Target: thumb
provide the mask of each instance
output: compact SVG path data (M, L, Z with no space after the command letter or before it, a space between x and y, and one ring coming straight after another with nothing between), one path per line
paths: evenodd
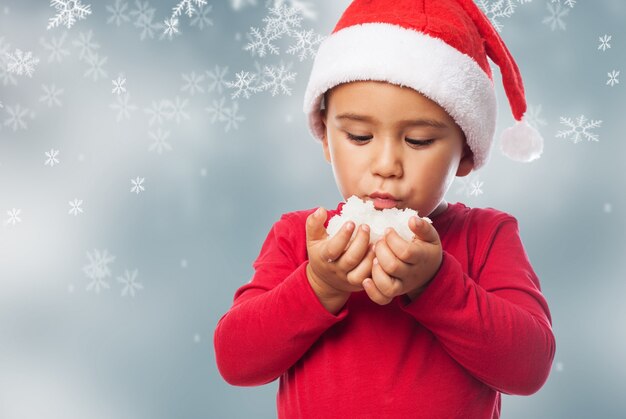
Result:
M319 207L318 209L307 217L306 224L306 231L307 241L315 241L323 239L328 235L324 227L324 223L326 220L327 215L326 211L323 207Z
M411 230L419 240L431 243L439 243L439 236L436 230L432 225L432 224L422 218L413 216L409 221L409 227Z

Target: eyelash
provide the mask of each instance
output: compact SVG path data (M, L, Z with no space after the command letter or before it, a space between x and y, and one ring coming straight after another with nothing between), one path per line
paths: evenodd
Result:
M407 142L412 145L420 147L422 146L426 146L431 144L435 141L434 139L422 140L414 140L407 138ZM373 137L365 136L356 136L352 134L348 133L346 133L349 139L353 140L357 142L364 142L369 140Z

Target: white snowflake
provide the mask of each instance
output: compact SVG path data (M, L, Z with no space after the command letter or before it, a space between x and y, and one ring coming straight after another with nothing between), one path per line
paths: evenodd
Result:
M196 72L192 72L191 74L181 74L182 78L185 83L181 88L181 91L186 92L193 96L197 93L204 93L204 89L201 85L204 80L204 75L201 74L196 76Z
M107 72L103 67L106 63L109 58L105 56L100 58L98 54L93 54L87 58L86 62L89 64L89 68L84 72L84 77L91 77L95 81L101 78L107 78Z
M250 32L246 35L250 42L244 47L244 50L250 51L252 56L258 55L260 57L264 57L268 52L278 56L279 52L279 48L271 42L279 39L279 36L270 32L264 32L256 28L252 27Z
M68 201L70 208L68 214L72 214L76 217L79 213L83 213L83 209L81 207L83 201L76 198L72 201Z
M279 49L273 42L282 38L283 35L293 36L294 31L300 28L303 17L298 9L283 4L270 8L269 13L263 20L265 26L261 29L252 26L247 34L249 42L243 49L250 51L252 56L258 55L262 57L269 53L276 55L280 53Z
M548 24L553 32L556 29L566 30L566 25L563 18L569 14L570 9L562 9L561 3L557 3L554 7L550 2L547 6L550 15L543 19L542 23Z
M560 117L560 123L569 128L568 130L562 130L557 132L556 138L571 138L574 144L578 143L585 139L589 141L599 141L598 135L589 131L592 129L601 127L602 121L600 120L594 120L588 121L585 116L581 115L574 121L570 118Z
M72 44L76 47L80 49L79 55L79 59L82 60L87 59L93 55L95 50L100 48L100 45L96 43L92 40L93 35L93 31L89 29L88 33L80 32L77 40L73 41Z
M164 120L171 118L171 103L167 100L163 99L159 101L152 101L151 108L145 108L143 112L150 116L149 125L151 126L156 123L160 125L163 124Z
M131 193L134 192L138 194L142 191L146 190L145 189L143 185L145 178L136 177L135 179L131 179L131 184L132 182L133 186L130 191Z
M237 89L231 94L231 99L235 99L242 95L247 99L253 94L259 91L259 89L251 86L254 81L256 76L247 72L242 71L236 74L237 80L234 82L227 82L227 87L234 89Z
M484 183L485 182L479 181L475 181L471 183L470 188L471 186L471 190L470 194L474 196L477 196L483 194L482 187Z
M263 90L271 90L272 96L280 93L288 95L291 95L291 89L286 83L294 83L296 73L292 73L288 71L290 67L283 64L277 66L265 66L264 72L267 77L266 83L262 86Z
M90 5L83 5L80 0L51 0L50 5L56 9L56 14L53 18L49 18L49 22L47 28L48 30L61 24L65 25L68 29L78 20L86 18L86 15L91 15Z
M70 51L63 48L67 34L65 30L59 39L53 37L49 44L43 37L39 39L41 44L45 50L50 51L48 58L48 62L54 62L52 61L61 62L63 57L70 55Z
M155 9L151 8L138 14L138 18L133 25L141 29L140 38L141 42L147 38L153 39L155 32L164 29L164 25L159 22L155 22L154 19ZM133 11L130 12L133 14Z
M148 1L135 0L135 9L131 10L129 14L135 17L134 25L139 26L145 21L152 21L156 9L150 7L150 5Z
M199 7L203 6L207 4L206 0L183 0L179 1L177 5L173 7L172 17L181 16L184 12L190 18L197 12L194 6Z
M124 298L127 294L134 298L135 294L135 290L139 290L143 289L143 285L136 280L138 272L136 268L132 273L125 269L124 275L117 277L118 282L122 283L124 286L120 295Z
M163 151L171 151L172 149L171 145L166 141L170 134L170 131L164 131L159 127L156 132L149 132L149 136L154 142L148 147L148 151L156 151L159 155L163 153Z
M294 8L298 10L302 15L304 17L311 20L315 20L317 18L317 14L312 3L310 1L298 0L268 0L268 5L271 1L275 7L280 6L287 2ZM529 0L521 0L524 1L531 1Z
M173 38L175 34L179 34L178 23L179 22L177 18L171 17L170 19L166 19L163 24L164 26L163 36L167 36L170 40L173 39Z
M45 152L47 159L44 164L45 165L50 165L50 167L53 167L54 165L59 163L59 160L57 159L58 153L59 155L59 150L56 150L52 149L48 152Z
M34 71L34 66L39 63L39 58L33 57L31 51L25 53L19 49L15 49L14 54L6 54L7 63L6 66L8 72L18 75L25 74L32 78Z
M503 30L503 25L499 19L504 18L510 18L514 13L518 3L523 4L529 2L524 0L520 0L516 2L512 0L498 0L494 1L488 0L477 0L476 3L482 10L492 23L495 29L499 32Z
M615 84L619 84L619 79L618 79L620 72L620 71L615 70L611 71L613 72L607 73L609 78L606 84L611 86L612 88Z
M101 288L109 289L109 284L105 279L111 276L109 265L115 260L115 256L109 255L107 249L101 252L96 249L92 252L94 253L87 252L87 257L89 261L89 264L83 267L83 271L90 281L85 290L90 291L94 289L96 293L100 292Z
M10 211L7 211L7 215L10 217L5 220L5 225L6 225L10 224L15 225L19 222L23 222L19 216L21 212L21 209L12 208Z
M43 88L44 94L39 99L40 102L45 102L48 107L57 106L62 106L61 102L58 97L63 94L64 90L62 89L57 89L53 83L51 86L42 85L42 90Z
M224 110L225 131L227 132L231 129L237 130L239 126L239 122L243 122L246 118L242 115L238 115L238 103L234 102L231 107Z
M130 120L130 112L137 110L137 106L129 103L130 99L130 95L127 93L121 97L121 95L117 96L117 102L110 105L109 107L117 111L117 115L116 119L118 123L123 119Z
M27 129L27 125L23 119L31 112L26 108L22 108L19 104L14 106L7 106L5 110L9 114L9 118L5 119L4 125L11 127L15 132L19 129Z
M176 95L174 102L169 102L171 109L172 109L168 117L173 118L178 125L182 120L190 120L190 116L185 112L185 108L187 107L189 100L187 99L182 100Z
M225 79L226 75L228 72L229 68L228 66L221 68L217 65L216 65L213 71L207 70L206 75L209 82L207 90L209 92L213 92L217 91L221 95L225 87L227 87L227 82Z
M190 21L190 25L195 27L196 26L202 31L206 27L213 26L213 21L209 16L212 10L212 5L207 6L203 6L199 7L199 11L197 15Z
M128 2L121 0L115 0L114 5L107 5L106 10L110 13L110 17L107 20L107 24L114 24L119 27L123 22L129 22L130 20L129 16L125 13L128 8Z
M224 120L226 116L226 108L225 99L226 98L222 97L218 100L213 100L212 106L205 108L208 113L209 113L210 117L210 122L213 123Z
M126 82L126 80L121 74L116 80L112 80L113 87L112 92L113 93L119 95L126 92L126 87L124 86Z
M598 46L598 50L606 51L606 49L610 49L611 47L610 42L612 38L612 35L607 35L606 33L603 37L599 37L600 45Z
M307 57L314 58L319 45L326 37L316 33L312 30L302 30L300 31L294 31L293 35L296 40L296 44L291 46L287 51L288 54L298 54L299 60L304 61Z

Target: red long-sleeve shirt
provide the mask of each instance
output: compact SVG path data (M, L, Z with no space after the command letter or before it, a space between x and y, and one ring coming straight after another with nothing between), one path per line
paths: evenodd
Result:
M218 370L229 384L244 386L261 385L280 378L277 400L278 417L283 418L494 418L500 417L501 393L527 395L539 390L548 377L555 351L550 312L520 239L516 218L494 209L471 209L457 202L432 220L440 236L443 248L443 260L440 268L423 292L413 301L404 296L396 297L392 303L382 306L372 302L364 291L352 294L342 309L335 316L323 308L306 277L307 256L305 222L312 209L285 214L272 227L253 266L255 270L252 280L236 291L233 306L218 322L213 338ZM327 219L340 212L343 202L334 210L329 210Z

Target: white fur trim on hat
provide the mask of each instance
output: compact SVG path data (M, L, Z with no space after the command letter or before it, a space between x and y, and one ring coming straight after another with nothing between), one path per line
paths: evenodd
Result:
M397 85L411 87L437 103L448 112L465 134L467 142L474 155L474 169L478 169L487 162L495 130L497 107L493 82L473 59L441 40L417 31L386 23L366 23L343 28L325 39L318 50L304 97L303 111L308 115L309 128L314 137L320 141L324 134L324 127L319 114L323 94L333 87L346 82L368 80L386 81Z

